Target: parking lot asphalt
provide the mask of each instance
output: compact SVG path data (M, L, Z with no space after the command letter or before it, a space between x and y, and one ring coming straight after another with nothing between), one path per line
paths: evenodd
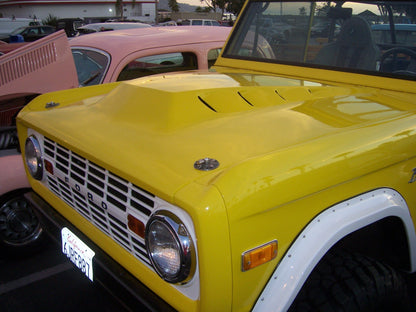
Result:
M60 251L58 246L49 242L40 252L33 255L18 259L0 259L0 311L21 312L58 311L62 312L69 311L88 312L100 310L101 311L115 311L119 312L128 311L126 308L100 286L92 282L81 273L74 266Z
M124 306L101 287L87 279L61 252L59 246L48 241L40 252L23 258L11 259L0 259L0 312L26 312L55 311L64 312L68 311L87 312L95 311L110 312L124 312L133 310ZM408 284L412 307L412 311L416 311L416 299L413 295L416 291L416 273L408 276ZM143 307L138 306L134 311L143 311Z

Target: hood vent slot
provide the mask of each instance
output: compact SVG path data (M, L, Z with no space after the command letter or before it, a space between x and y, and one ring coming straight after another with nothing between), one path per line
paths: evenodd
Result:
M280 94L276 89L275 92L282 100L286 101L286 98Z
M312 99L313 95L310 87L298 86L283 86L278 88L271 86L253 88L249 87L244 87L229 89L223 89L207 90L196 97L208 108L212 111L218 113L233 113L249 111L255 108L260 108L291 103L296 103L301 102L307 99ZM323 97L319 93L315 92L315 96L318 98Z
M215 112L217 112L216 110L205 101L199 96L198 95L198 99L206 106L211 110Z
M234 101L228 101L224 102L224 98L220 95L216 94L214 96L210 95L204 97L210 99L208 101L200 96L198 98L204 105L212 111L218 113L232 112L243 111L255 106L245 97L238 91L233 94ZM214 103L211 105L207 102Z
M250 102L243 96L242 95L240 92L237 92L240 97L248 104L251 106L255 106Z

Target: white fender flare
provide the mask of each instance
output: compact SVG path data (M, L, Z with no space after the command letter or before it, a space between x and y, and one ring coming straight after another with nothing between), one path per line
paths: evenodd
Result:
M332 246L347 235L370 224L389 216L394 216L400 218L404 225L409 244L411 271L416 271L416 238L415 229L405 200L398 192L387 188L382 188L360 195L329 208L321 213L311 221L296 239L280 262L254 306L253 311L287 311L304 283L316 265Z

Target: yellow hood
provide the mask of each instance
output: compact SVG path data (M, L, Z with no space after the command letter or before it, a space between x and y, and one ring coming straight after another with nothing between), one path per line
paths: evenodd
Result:
M236 192L236 184L248 184L242 188L261 188L267 185L292 181L294 177L305 179L308 173L319 169L322 174L332 174L333 178L325 179L325 184L341 182L374 169L378 166L380 157L393 157L382 146L392 140L405 139L406 119L415 117L408 107L413 107L403 94L386 94L372 89L325 86L315 83L269 76L240 74L195 73L154 76L122 83L110 88L108 94L45 110L45 102L68 103L75 91L58 92L39 98L19 116L35 129L42 128L43 133L74 151L166 199L170 199L178 189L192 181L207 184L214 183L225 193L224 198L234 201L232 193L242 194L240 189ZM195 161L206 157L217 159L220 166L211 172L199 171L194 168ZM348 162L362 161L361 172L353 172L348 170ZM324 186L316 181L303 190L307 193ZM335 167L341 164L347 171L334 173ZM401 153L396 152L394 157L405 157L408 150Z

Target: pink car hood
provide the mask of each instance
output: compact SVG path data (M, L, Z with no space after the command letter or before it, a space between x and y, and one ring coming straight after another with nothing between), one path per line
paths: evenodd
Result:
M0 56L0 99L4 99L29 94L40 94L48 92L78 87L78 80L76 70L68 40L64 31L61 30L46 37L23 46L4 55Z

